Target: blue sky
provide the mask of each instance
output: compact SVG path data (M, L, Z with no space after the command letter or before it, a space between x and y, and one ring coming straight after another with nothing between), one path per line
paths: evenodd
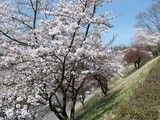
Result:
M102 11L112 11L114 15L120 15L115 19L111 21L111 22L114 27L110 31L112 32L107 33L104 38L104 42L110 39L111 39L112 35L114 34L118 34L118 36L114 44L118 45L119 44L124 44L129 45L127 44L131 43L131 40L134 33L134 27L136 23L136 15L141 11L145 11L151 4L153 0L113 0L113 2L105 4L102 9Z

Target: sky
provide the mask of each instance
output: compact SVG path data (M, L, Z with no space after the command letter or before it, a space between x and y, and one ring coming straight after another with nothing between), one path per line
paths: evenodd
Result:
M137 23L136 16L139 12L144 11L148 8L149 8L153 0L113 0L113 2L108 3L102 6L101 12L106 11L112 11L113 13L113 15L118 15L118 17L111 21L111 24L115 27L109 30L111 31L105 35L103 39L104 42L111 39L113 35L113 34L118 35L116 41L115 40L114 45L118 45L123 44L127 45L131 43L133 35L134 35L134 32L136 21Z

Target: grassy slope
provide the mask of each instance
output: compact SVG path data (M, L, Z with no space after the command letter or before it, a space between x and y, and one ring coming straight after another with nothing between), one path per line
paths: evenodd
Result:
M143 83L138 86L138 87L129 98L129 99L123 102L119 105L119 109L117 111L115 119L118 120L155 120L160 120L160 58L157 62L157 63L150 71L147 77Z
M98 92L89 100L85 103L85 107L80 108L76 113L77 113L76 118L78 120L93 120L108 119L108 117L111 117L115 114L117 107L122 101L127 100L130 95L132 95L133 91L136 89L139 84L143 82L148 74L149 71L153 65L154 64L155 64L158 58L155 58L149 62L141 68L125 78L121 79L118 80L110 85L110 90L107 97L104 96L99 94L99 92ZM107 114L107 118L106 116Z

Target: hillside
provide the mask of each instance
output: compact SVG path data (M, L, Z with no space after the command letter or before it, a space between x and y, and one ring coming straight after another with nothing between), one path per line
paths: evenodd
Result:
M128 100L124 101L120 104L116 114L115 120L133 120L131 119L138 120L160 120L160 59L158 59L157 64L151 69L144 82L138 86L138 87L129 98Z
M83 107L77 110L77 114L76 119L79 120L109 120L114 119L114 118L119 120L123 118L124 120L128 120L132 118L126 118L124 119L123 117L129 116L128 110L127 107L128 107L131 100L135 94L137 89L139 89L139 87L144 88L141 86L147 86L145 82L143 81L145 80L147 81L154 72L157 72L160 67L158 66L157 65L157 61L160 65L160 60L157 60L160 58L156 58L147 63L142 67L128 76L124 78L119 79L115 81L113 80L109 86L110 90L107 97L106 97L102 95L98 92L89 100L86 102L85 107ZM127 103L126 107L122 107L126 104L124 103ZM123 114L126 109L125 115L123 115ZM157 74L155 73L157 75L159 74L157 73ZM156 64L156 69L155 67ZM153 72L148 72L151 71ZM147 89L150 87L146 88Z

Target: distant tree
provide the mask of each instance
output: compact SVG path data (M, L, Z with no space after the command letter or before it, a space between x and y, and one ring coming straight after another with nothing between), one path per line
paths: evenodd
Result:
M135 35L136 41L136 42L140 42L141 44L146 45L151 52L152 52L153 56L155 56L159 55L160 51L160 0L153 0L153 2L151 6L145 11L141 12L137 15L137 22L136 27L137 27Z
M160 34L159 32L153 33L150 32L146 29L142 28L137 28L135 31L135 33L133 39L135 44L137 44L142 45L147 47L145 48L149 48L148 49L152 54L153 56L157 56L160 52Z
M112 49L115 51L123 51L127 49L129 47L127 45L121 44L120 45L114 46Z
M150 8L143 12L141 12L137 15L137 19L138 21L136 26L139 27L144 28L151 32L151 33L160 32L160 0L154 0L154 1Z
M124 60L128 63L126 64L134 63L135 68L139 68L142 62L143 61L148 59L149 57L149 56L146 51L146 48L141 45L134 45L132 46L126 50L124 57Z

